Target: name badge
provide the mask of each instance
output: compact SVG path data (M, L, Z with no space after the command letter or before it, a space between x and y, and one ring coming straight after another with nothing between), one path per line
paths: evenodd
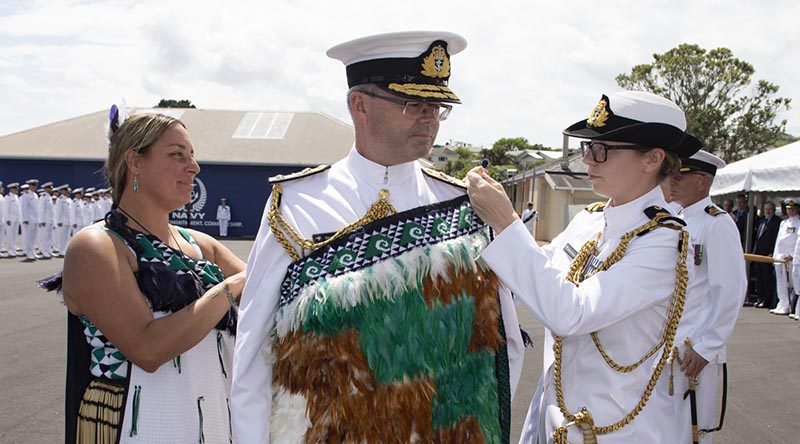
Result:
M702 244L695 244L693 245L694 249L694 265L699 266L702 262L704 254L704 248Z
M563 250L571 260L575 260L574 259L577 255L577 250L568 243L564 246Z

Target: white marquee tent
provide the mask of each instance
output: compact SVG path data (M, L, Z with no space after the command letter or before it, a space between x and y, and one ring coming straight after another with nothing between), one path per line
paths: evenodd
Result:
M794 191L800 190L800 140L786 145L730 164L718 171L711 189L711 195L721 195L746 191L759 192L771 192Z

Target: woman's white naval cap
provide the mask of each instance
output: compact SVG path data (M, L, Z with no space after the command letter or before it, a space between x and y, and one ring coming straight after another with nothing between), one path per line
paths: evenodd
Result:
M360 38L339 44L329 49L326 54L330 57L342 61L346 66L348 87L364 84L374 84L389 92L411 100L462 103L448 86L451 70L450 56L462 51L468 43L461 35L449 32L421 31L410 31L380 34Z
M604 95L590 112L588 118L575 123L562 132L566 135L578 138L632 143L646 147L660 148L677 153L681 157L689 157L701 148L700 141L685 132L687 126L684 112L673 102L665 98L648 92L638 91L621 91L608 96Z
M717 170L725 167L726 163L722 159L715 155L704 150L700 150L688 158L682 158L681 161L682 162L681 173L694 172L704 172L714 176Z

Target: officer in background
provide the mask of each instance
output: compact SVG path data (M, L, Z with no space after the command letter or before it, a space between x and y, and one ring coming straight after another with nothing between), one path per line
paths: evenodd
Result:
M794 284L794 312L788 316L795 320L800 320L800 287L800 263L800 258L798 258L800 254L800 234L797 238L792 256L793 258L791 270L791 277Z
M773 254L773 258L778 262L774 263L776 283L776 291L778 302L775 308L770 310L771 313L779 315L787 315L791 313L791 308L789 290L790 286L794 288L790 283L794 250L798 235L798 228L800 228L800 217L798 217L798 206L791 200L785 201L785 207L788 217L781 222L776 240Z
M70 212L71 227L72 227L69 239L84 227L83 220L83 209L84 203L83 198L84 188L80 187L72 190L73 197Z
M8 184L8 193L5 197L4 209L5 209L2 222L6 240L8 244L8 257L12 258L16 257L16 246L17 234L19 230L19 225L21 218L21 206L18 194L19 184L15 182Z
M538 218L537 212L534 209L534 203L529 201L527 204L527 208L522 212L521 218L527 230L532 233L534 227L534 223Z
M69 197L69 185L65 184L54 189L59 192L54 208L54 244L55 256L63 256L66 248L67 241L71 227L70 218L71 199Z
M91 225L96 219L94 218L95 212L93 202L94 188L87 188L86 192L83 198L83 206L81 207L82 213L82 223L84 227Z
M220 204L217 210L217 219L219 223L219 233L221 237L227 237L228 227L229 222L231 218L231 210L227 203L226 198L220 198Z
M3 182L0 180L0 255L7 253L7 249L4 245L5 239L5 226L4 222L6 209L5 208L5 190L3 186Z
M35 249L35 244L37 239L39 218L38 211L38 196L36 190L38 186L38 179L29 179L23 187L24 191L20 199L22 223L23 249L26 258L23 262L31 262L36 260Z
M38 201L38 241L40 251L44 259L52 259L53 235L54 205L52 199L53 183L51 182L42 183L43 194Z
M105 217L106 214L111 210L112 206L112 200L110 197L110 188L101 189L101 195L100 199L99 204L101 211L101 217Z
M694 252L694 278L690 280L683 315L676 334L677 355L672 358L679 362L683 376L674 371L675 385L674 398L684 434L682 442L691 443L691 411L695 410L699 429L706 430L699 442L711 443L711 432L716 426L716 400L719 372L726 362L726 345L738 317L746 292L745 264L736 224L724 211L713 204L708 194L717 170L725 166L725 161L712 154L701 150L687 159L682 159L682 170L671 178L671 199L683 207L681 216L686 222ZM689 387L689 378L697 378L696 396L683 398Z

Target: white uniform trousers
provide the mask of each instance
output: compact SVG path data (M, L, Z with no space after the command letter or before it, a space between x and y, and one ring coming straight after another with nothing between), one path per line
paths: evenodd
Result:
M38 228L38 224L32 223L22 224L23 246L23 250L26 257L31 259L35 259L35 253L34 246L37 239Z
M7 248L5 244L6 236L5 234L6 228L5 222L0 219L0 252L5 251L7 251Z
M16 250L17 234L19 227L19 223L15 221L11 221L11 225L3 224L3 230L5 234L5 238L7 242L8 248L8 257L16 257Z
M800 259L798 259L793 261L792 266L791 275L792 281L794 288L794 293L800 297L800 288L798 288L800 285ZM800 299L799 299L795 306L794 314L800 314Z
M53 235L53 223L46 223L42 226L38 227L38 240L40 251L43 256L48 258L52 257Z
M219 228L220 236L222 237L226 237L228 232L228 227L229 221L227 220L219 220Z
M717 395L718 391L719 376L723 364L708 363L698 376L695 393L698 421L698 430L717 428L719 420L719 410L720 402ZM692 444L691 401L689 396L683 398L688 388L688 379L680 370L677 361L674 368L675 387L674 396L679 406L679 422L683 431L683 439L681 443ZM713 433L707 433L698 440L700 444L712 444Z
M777 314L787 314L791 313L789 290L790 269L788 268L786 263L775 263L776 290L778 298L778 302L774 312Z
M55 242L56 248L61 256L65 253L67 243L70 237L71 229L71 225L65 224L60 227L56 226L54 231L56 237Z

